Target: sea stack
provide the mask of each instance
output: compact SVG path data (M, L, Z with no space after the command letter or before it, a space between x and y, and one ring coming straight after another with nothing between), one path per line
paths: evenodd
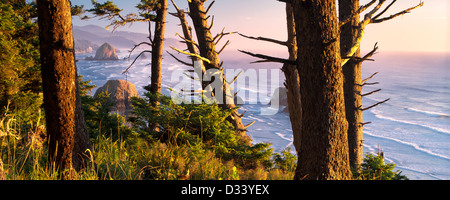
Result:
M118 55L117 57L116 51L114 47L108 43L105 43L99 47L96 52L96 56L95 54L94 60L118 60Z
M94 96L95 97L102 93L106 92L109 96L110 101L115 105L111 107L111 111L117 113L121 115L130 115L132 110L131 101L131 97L140 97L134 84L124 80L108 80L105 85L97 89Z

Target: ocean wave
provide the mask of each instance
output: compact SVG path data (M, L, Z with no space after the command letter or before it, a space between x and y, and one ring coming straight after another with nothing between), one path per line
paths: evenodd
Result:
M419 126L425 128L426 128L439 132L447 134L450 134L450 130L445 128L437 127L425 124L422 124L418 122L412 121L403 120L385 116L381 115L377 110L373 110L371 111L377 118L387 120L398 122L406 124Z
M279 132L275 132L276 135L283 139L288 141L293 142L293 137L287 137Z
M406 107L405 109L407 110L416 112L426 114L431 116L444 117L450 117L450 114L442 113L441 112L427 111L415 108Z
M365 131L364 130L364 134L374 137L380 138L393 141L399 143L409 146L410 146L417 150L433 156L435 156L443 159L450 160L450 157L436 153L430 150L420 147L420 145L418 144L413 143L404 141L399 139L376 135L372 133Z

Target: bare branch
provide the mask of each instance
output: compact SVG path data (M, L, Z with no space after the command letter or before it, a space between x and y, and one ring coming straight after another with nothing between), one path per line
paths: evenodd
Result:
M244 129L246 129L251 126L256 122L254 121L250 123L249 124L244 126Z
M231 82L228 82L229 85L233 84L243 72L241 69L241 71L238 75L237 74Z
M190 64L179 59L175 56L169 52L167 50L166 52L176 60L181 63L187 66L195 67L194 66L193 64Z
M185 38L178 33L175 34L177 35L183 40L185 40L182 42L187 43L189 43L195 45L198 49L199 47L199 46L196 42ZM188 46L190 45L188 44L187 44Z
M217 52L217 54L221 54L221 53L230 43L229 39L225 44L221 49L221 50Z
M398 0L393 0L384 10L374 17L372 18L375 19L376 19L382 15L394 4L396 4L394 3Z
M211 30L214 25L214 18L215 20L214 14L212 17L211 24L208 28L208 30Z
M190 75L185 72L184 75L185 75L193 80L197 81L201 81L201 80Z
M148 53L152 53L152 51L148 50L144 50L146 51L143 51L135 58L131 64L122 74L124 74L128 73L129 70L134 64L140 56L147 52Z
M262 41L270 42L284 46L288 46L288 43L285 41L280 41L275 39L262 37L255 37L249 36L239 33L238 33L240 36L250 39Z
M170 47L174 50L180 53L191 56L198 58L210 64L211 64L211 61L208 59L196 54L186 52L173 47Z
M243 113L238 116L238 117L242 118L245 114L247 111L244 111Z
M380 19L376 19L380 16L376 16L372 22L373 23L380 23L385 21L390 20L396 17L409 13L410 11L420 7L424 5L424 2L422 2L416 6L410 8L395 14L388 17L382 18Z
M347 57L352 57L355 53L360 47L365 31L365 27L372 22L372 18L375 13L380 9L386 0L379 0L379 3L368 13L364 16L364 20L363 21L359 23L358 32L356 39L357 40L353 43L352 48L350 48L348 52L347 51L344 55L340 55L344 58ZM350 59L342 59L341 66L345 65L348 61Z
M376 82L372 83L368 83L358 84L354 84L361 87L368 85L375 85L379 84L379 82Z
M367 122L363 123L359 123L363 126L373 123L371 122Z
M179 14L180 10L176 3L172 0L171 1L173 5Z
M382 90L383 89L379 89L365 94L360 95L363 97L366 96L371 95Z
M365 111L373 108L384 103L385 103L390 100L390 99L390 98L383 101L377 103L373 105L366 108L360 108L361 111Z
M376 52L378 49L377 43L375 43L374 48L374 49L363 57L359 62L362 62L366 60L370 60L368 59L373 56Z
M368 8L373 5L376 1L377 0L372 0L372 1L365 5L360 7L358 10L346 19L339 22L339 26L341 27L352 20L357 16L359 15L363 12Z
M206 16L215 2L214 0L208 7L205 12Z
M222 33L217 34L213 39L213 42L214 40L216 45L217 45L223 37L223 36L231 34L234 34L238 32L228 32L226 33L224 32L225 28L226 27L224 27L221 32ZM216 40L217 38L217 42Z
M366 58L362 57L364 58L353 56L349 57L344 57L341 59L348 59L357 60L358 62L369 61L375 61L374 59Z
M362 83L363 83L374 77L375 75L379 73L380 72L376 72L369 77L363 80L362 79Z
M151 47L154 46L150 43L146 42L142 42L138 44L133 47L129 52L130 52L128 58L129 59L130 58L133 51L138 47L144 44L145 44Z
M266 60L263 62L275 62L288 64L295 65L296 63L297 62L285 59L275 57L259 54L253 54L253 53L241 50L237 50L245 54L255 57L260 58Z

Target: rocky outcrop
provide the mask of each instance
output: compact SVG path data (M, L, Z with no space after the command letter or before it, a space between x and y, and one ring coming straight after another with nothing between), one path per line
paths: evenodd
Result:
M288 92L287 88L283 87L280 87L275 90L271 100L269 104L270 106L272 103L273 102L278 101L278 105L281 106L286 106L283 110L282 112L284 112L288 113L289 111L287 106L288 106L287 92Z
M274 93L269 104L270 105L273 103L271 102L278 101L279 103L279 105L286 106L288 105L287 96L287 94L288 90L284 87L280 87L276 89L275 89Z
M111 45L109 43L105 43L99 47L96 52L96 54L94 58L90 57L86 58L88 60L118 60L118 57L116 53L116 49Z
M131 101L131 97L140 97L134 84L131 83L124 80L109 80L105 85L97 89L94 96L95 97L102 93L107 92L111 101L114 105L111 107L111 111L117 113L121 115L130 115L132 110Z

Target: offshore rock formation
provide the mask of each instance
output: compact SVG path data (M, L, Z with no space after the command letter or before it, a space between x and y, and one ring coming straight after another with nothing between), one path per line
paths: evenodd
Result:
M118 60L118 55L117 57L116 51L114 47L108 43L105 43L97 49L96 54L94 58L90 57L86 58L86 60Z
M134 84L131 83L124 80L109 80L105 85L97 89L94 96L95 97L102 93L107 92L111 101L114 105L111 107L111 111L117 113L121 115L130 115L132 110L131 101L131 97L140 97Z

